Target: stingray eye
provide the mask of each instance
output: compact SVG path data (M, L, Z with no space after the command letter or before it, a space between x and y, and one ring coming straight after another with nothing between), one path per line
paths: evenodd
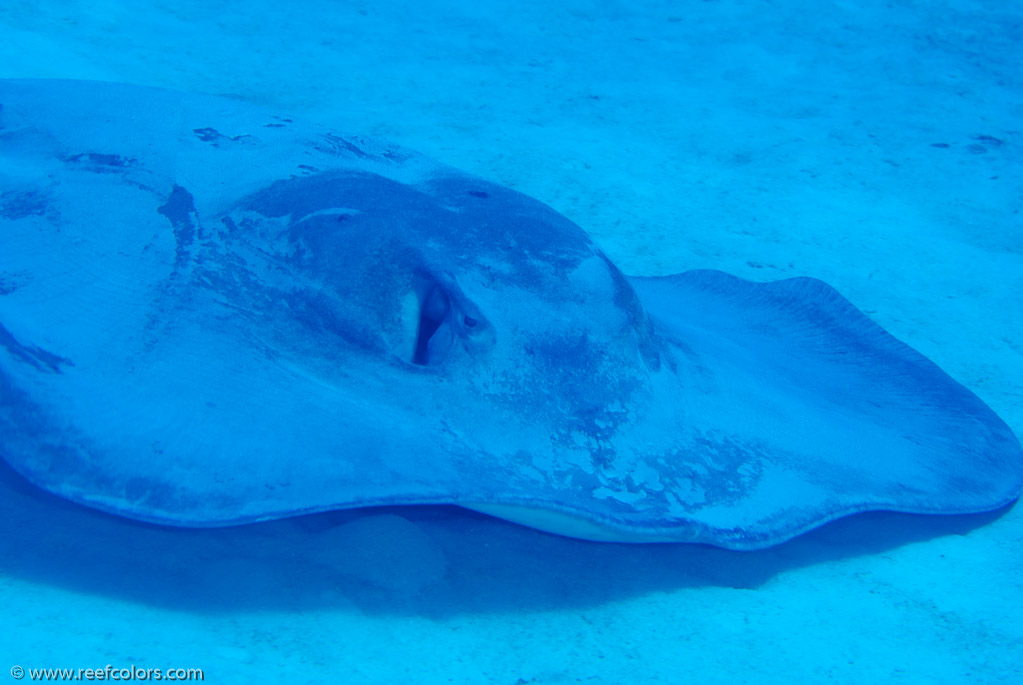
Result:
M449 323L451 308L450 298L438 284L429 284L421 298L416 342L412 362L419 365L427 365L437 363L443 360L452 344L453 334Z
M450 276L439 278L424 269L413 274L412 286L401 298L396 318L388 337L392 351L405 362L421 366L439 366L455 353L455 348L479 351L492 337L488 321Z

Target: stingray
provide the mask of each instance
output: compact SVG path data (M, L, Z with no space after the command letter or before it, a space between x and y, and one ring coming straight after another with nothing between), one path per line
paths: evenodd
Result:
M946 514L993 510L1017 498L1023 484L1023 458L1018 440L990 408L922 355L892 337L828 285L808 277L756 283L708 269L646 279L625 276L578 226L535 199L432 161L405 148L306 123L239 101L116 84L11 80L0 82L0 455L37 486L78 503L143 521L179 526L232 525L327 510L384 505L455 504L561 535L608 541L695 542L745 550L779 543L835 518L867 510Z

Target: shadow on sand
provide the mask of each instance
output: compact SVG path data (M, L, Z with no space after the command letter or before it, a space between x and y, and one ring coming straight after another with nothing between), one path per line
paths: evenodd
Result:
M342 607L369 612L441 616L469 612L513 612L590 606L638 595L684 587L717 586L753 589L786 570L855 556L882 553L905 544L946 535L962 535L1003 515L1009 508L985 515L921 516L885 513L861 514L837 521L782 545L758 552L735 552L699 545L634 545L585 542L548 535L452 507L408 507L324 513L268 523L217 529L176 529L137 523L76 506L35 488L0 462L0 574L72 590L197 613Z

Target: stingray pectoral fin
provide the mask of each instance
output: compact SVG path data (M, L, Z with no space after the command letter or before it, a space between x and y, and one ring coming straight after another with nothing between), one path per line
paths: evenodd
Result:
M1023 485L1023 454L1013 432L986 404L929 360L886 332L827 284L811 278L797 278L768 283L754 283L716 271L693 271L662 278L636 278L631 280L660 335L677 350L676 371L689 396L684 420L705 434L723 436L732 444L748 446L755 454L749 476L732 488L727 507L704 507L692 516L718 529L735 522L749 533L794 534L820 523L856 511L878 509L925 513L963 513L995 509L1017 498ZM784 488L785 483L799 482L799 488Z
M677 542L685 540L678 530L662 533L646 530L631 530L623 526L615 526L598 520L592 516L553 508L549 505L541 506L537 505L475 502L460 502L458 506L548 533L574 538L599 542L647 543L656 542Z

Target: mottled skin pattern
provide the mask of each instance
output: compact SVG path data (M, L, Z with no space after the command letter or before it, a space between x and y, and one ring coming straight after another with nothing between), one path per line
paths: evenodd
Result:
M577 226L537 201L389 145L348 136L226 100L133 87L82 82L0 81L0 455L36 484L70 499L135 518L177 525L221 525L342 507L426 502L513 506L508 518L575 535L571 520L597 527L602 539L696 541L743 549L774 544L838 516L868 509L950 513L994 509L1018 496L1022 475L1019 443L1004 424L970 392L876 326L828 286L806 278L759 285L707 270L658 279L628 279ZM538 523L542 511L559 515Z

